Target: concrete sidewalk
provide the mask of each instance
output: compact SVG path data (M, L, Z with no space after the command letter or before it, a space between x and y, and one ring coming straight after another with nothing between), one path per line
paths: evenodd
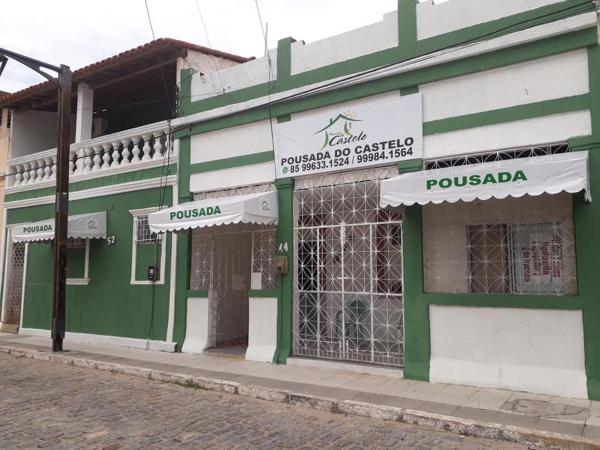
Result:
M55 355L50 352L50 339L0 333L0 351L17 355L147 377L163 381L282 402L293 403L334 412L396 420L475 436L509 440L539 447L580 448L600 448L600 402L530 394L519 392L423 382L402 379L392 371L383 370L380 374L363 374L337 368L305 367L294 365L274 365L214 356L159 352L99 345L70 343L65 340L66 353Z

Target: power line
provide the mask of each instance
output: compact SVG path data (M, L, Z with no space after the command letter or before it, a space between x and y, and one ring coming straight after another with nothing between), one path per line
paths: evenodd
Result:
M204 18L199 5L198 0L195 0L195 4L201 21L204 32L208 45L211 50L214 50L209 37L208 30L205 23ZM222 93L225 93L225 89L223 81L221 77L220 71L217 65L216 61L215 56L211 56L210 58L213 62L221 87Z
M150 27L153 40L156 40L152 22L150 13L148 5L147 0L144 0L148 20Z
M264 48L265 56L269 57L269 62L270 60L267 39L267 38L260 11L258 0L254 1L256 8L261 29L264 42Z
M270 101L270 94L268 104L257 105L246 109L243 111L251 111L267 107L270 113L272 105L281 103L308 95L317 93L322 90L334 87L341 87L353 81L369 75L380 73L384 74L394 69L405 67L425 61L435 57L443 56L469 47L482 42L492 39L498 34L516 27L512 32L516 32L530 27L532 23L540 25L572 16L573 12L579 9L583 12L587 11L591 2L587 0L582 2L554 12L522 21L508 26L502 27L486 34L449 46L426 53L418 57L385 65L348 76L342 79L333 81L325 84L283 97L274 101ZM189 128L194 124L187 124L172 129L168 132L170 137L175 133ZM546 22L542 19L551 19ZM195 97L190 94L189 98ZM6 176L14 175L16 172L11 174Z
M254 0L259 21L264 42L265 55L267 59L268 63L268 97L267 108L269 116L270 135L273 151L275 151L273 121L271 104L272 86L272 63L270 53L268 48L267 37L263 23L258 2L258 0Z

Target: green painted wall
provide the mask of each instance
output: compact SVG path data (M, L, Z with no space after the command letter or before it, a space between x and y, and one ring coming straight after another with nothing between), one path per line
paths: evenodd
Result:
M70 215L100 211L107 211L107 236L115 235L115 245L108 246L105 240L91 240L89 267L89 286L71 285L67 287L67 331L137 338L149 337L154 340L165 340L168 311L170 236L167 237L166 282L162 285L130 285L133 219L128 210L152 207L159 205L160 189L152 189L70 202ZM27 328L50 329L52 295L52 243L30 243L28 251L23 324ZM8 224L41 220L52 217L54 204L9 210L7 216ZM171 204L171 189L167 188L165 201L167 205Z
M295 264L294 239L293 230L294 226L293 207L293 195L294 183L292 178L278 180L276 184L278 195L278 208L279 218L277 230L277 249L282 244L287 244L288 250L285 254L288 259L288 273L279 275L277 285L278 308L277 331L278 340L277 347L274 358L274 362L281 363L285 363L287 359L292 353L293 311L293 299Z

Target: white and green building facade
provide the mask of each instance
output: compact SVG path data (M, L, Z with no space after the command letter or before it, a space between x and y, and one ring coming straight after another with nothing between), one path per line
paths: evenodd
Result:
M174 351L175 345L166 336L173 323L171 312L174 299L174 270L172 237L152 235L147 227L147 214L170 205L177 190L178 144L172 137L170 124L182 68L192 67L205 72L243 62L248 59L169 39L160 39L75 71L73 75L72 134L69 162L70 187L67 280L67 339ZM1 330L48 336L51 324L54 221L54 191L56 171L56 88L48 82L33 86L3 99L3 106L11 110L13 124L10 154L6 169L5 212L2 240L2 287ZM155 282L148 279L149 266L158 268Z
M453 0L439 4L399 0L398 11L385 15L381 22L313 43L284 39L265 57L225 67L216 74L192 66L180 69L179 116L167 124L176 162L163 184L140 191L80 199L73 192L72 214L107 211L106 239L87 239L90 276L74 275L99 285L77 298L78 285L69 287L67 324L70 332L153 341L156 346L194 352L227 345L247 346L246 359L277 363L340 362L390 367L406 378L522 390L600 400L600 287L596 273L600 248L600 210L595 204L600 166L600 52L595 2L578 0L547 0L488 2ZM41 270L52 246L28 242L22 280L22 329L48 329L50 271ZM49 218L53 204L33 205L28 188L9 188L5 251L10 268L11 226ZM142 215L163 283L142 283L148 264L135 262L146 250L137 247L134 215ZM4 306L7 302L9 277L4 275ZM120 210L122 219L110 220Z

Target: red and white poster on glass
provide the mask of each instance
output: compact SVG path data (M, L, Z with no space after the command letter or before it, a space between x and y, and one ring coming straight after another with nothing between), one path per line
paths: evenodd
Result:
M562 243L559 223L544 223L513 226L514 274L516 292L525 294L529 293L536 294L550 293L559 294L563 292L564 283Z

